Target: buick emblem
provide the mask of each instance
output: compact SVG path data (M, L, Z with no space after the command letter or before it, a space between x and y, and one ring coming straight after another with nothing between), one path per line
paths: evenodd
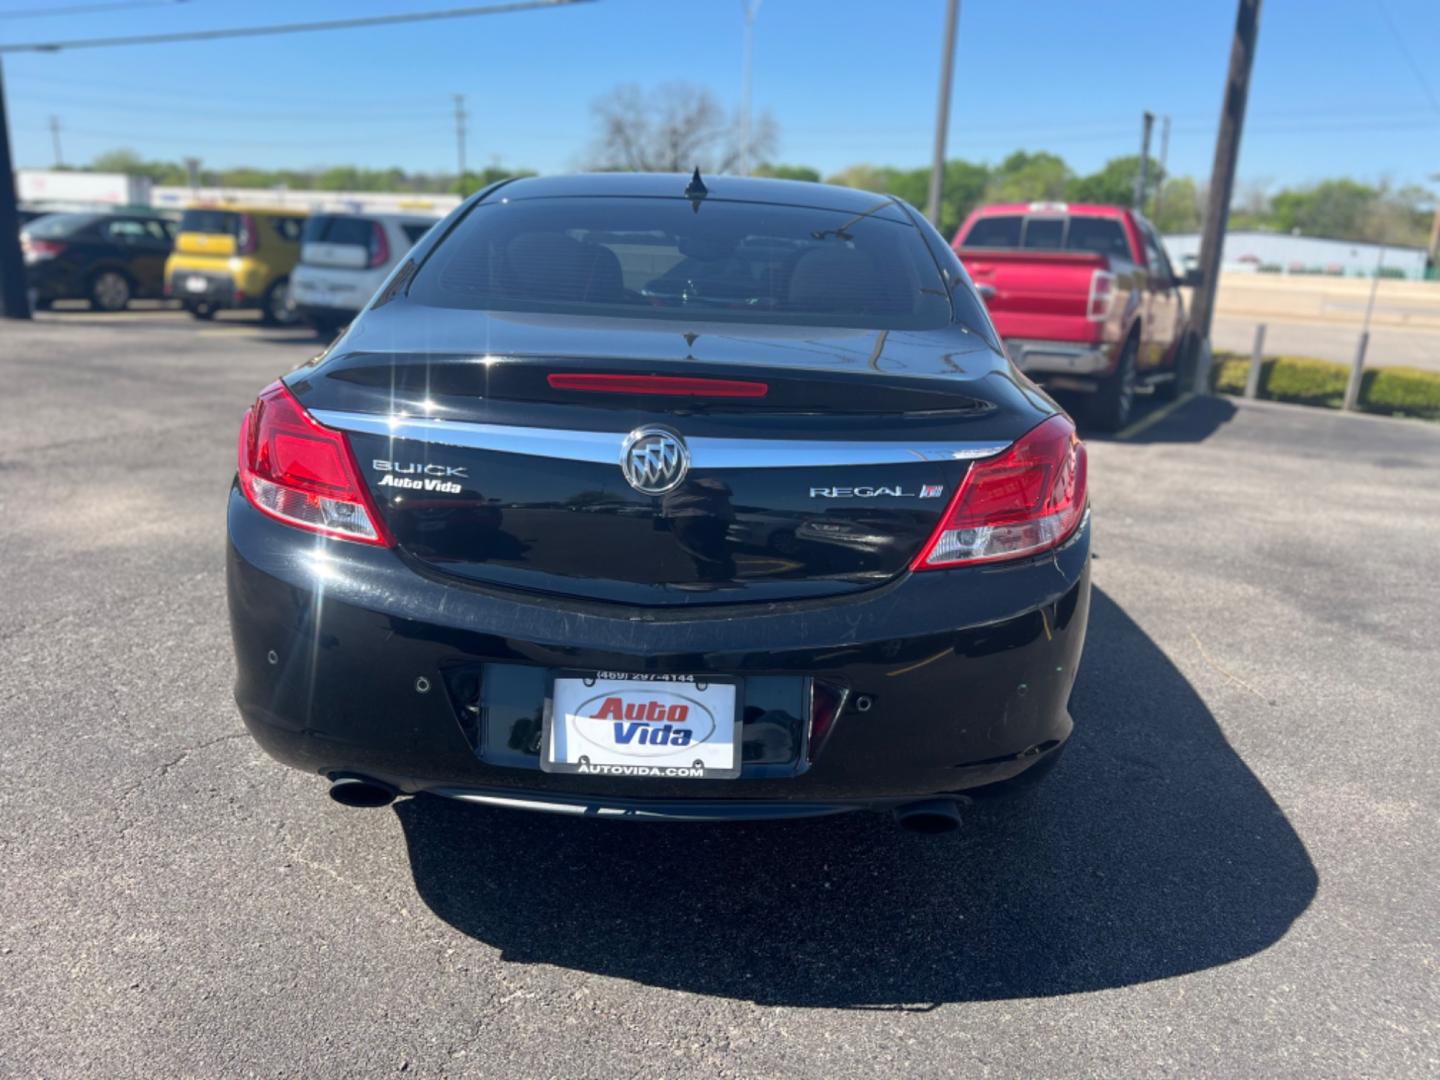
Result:
M673 490L682 483L689 469L689 452L683 440L677 433L662 428L644 427L632 432L623 443L620 464L623 475L632 488L644 494L661 495Z

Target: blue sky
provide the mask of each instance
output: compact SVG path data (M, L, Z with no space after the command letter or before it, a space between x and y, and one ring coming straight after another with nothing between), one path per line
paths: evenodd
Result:
M742 41L741 0L600 0L575 7L371 30L3 57L15 155L21 166L46 166L53 160L47 119L59 116L66 160L81 161L118 146L173 160L192 153L212 165L309 166L346 163L424 170L454 169L452 93L468 95L471 161L558 171L581 167L594 130L589 103L619 82L695 81L733 104L739 95ZM1140 111L1172 115L1171 172L1208 175L1235 6L1233 0L1167 3L1150 0L964 0L948 154L991 162L1018 148L1059 152L1081 173L1137 148ZM1422 183L1440 167L1440 1L1417 0L1265 0L1240 176L1241 183L1298 184L1333 175ZM916 167L929 161L943 0L764 0L756 23L755 107L771 111L781 130L779 161L812 165L828 173L860 161ZM0 0L0 43L319 19L455 6L467 0L295 0L284 3L201 0L49 17L5 17L9 13L72 5L79 0Z

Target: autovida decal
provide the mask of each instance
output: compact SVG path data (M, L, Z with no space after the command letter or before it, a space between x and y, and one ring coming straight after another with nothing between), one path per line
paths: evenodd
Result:
M571 714L577 721L574 731L579 738L598 749L638 758L666 757L679 749L701 745L713 737L719 727L711 709L696 699L673 691L655 690L644 694L603 692L586 699Z

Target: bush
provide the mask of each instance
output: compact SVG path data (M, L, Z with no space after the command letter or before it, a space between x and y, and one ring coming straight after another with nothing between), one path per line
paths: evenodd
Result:
M1440 372L1401 367L1380 367L1366 372L1362 379L1361 402L1366 411L1414 416L1430 419L1440 419Z
M1212 370L1212 388L1216 393L1235 395L1243 395L1248 371L1249 360L1235 353L1215 352Z
M1281 356L1266 358L1262 363L1258 395L1264 399L1333 408L1342 407L1350 369L1349 365L1306 357ZM1400 367L1376 367L1365 371L1361 384L1360 407L1365 411L1381 414L1414 416L1429 419L1440 419L1440 372ZM1212 386L1219 394L1243 395L1249 368L1249 358L1239 354L1219 352L1215 354Z
M1339 407L1343 404L1349 369L1345 364L1303 357L1281 356L1268 361L1262 366L1261 393L1269 399L1305 404Z

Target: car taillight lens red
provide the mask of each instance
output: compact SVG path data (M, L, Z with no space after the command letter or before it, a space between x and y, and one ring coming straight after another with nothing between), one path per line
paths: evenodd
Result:
M249 214L240 214L236 240L237 254L254 254L258 248L258 234L254 217Z
M66 249L66 244L61 242L39 239L33 239L22 235L21 244L24 256L29 262L36 262L62 255Z
M388 240L384 229L379 222L371 222L371 237L367 267L371 269L382 267L388 262L390 255Z
M915 563L917 571L1032 556L1056 546L1069 537L1082 520L1087 504L1087 456L1070 419L1057 414L1033 429L1001 455L972 464L941 523Z
M242 424L238 457L240 483L247 500L261 512L293 526L328 536L383 546L393 543L363 484L345 434L320 425L303 408L280 381L263 390Z
M1087 304L1087 318L1093 321L1105 321L1109 316L1114 296L1115 277L1111 272L1104 270L1095 270L1092 275Z

